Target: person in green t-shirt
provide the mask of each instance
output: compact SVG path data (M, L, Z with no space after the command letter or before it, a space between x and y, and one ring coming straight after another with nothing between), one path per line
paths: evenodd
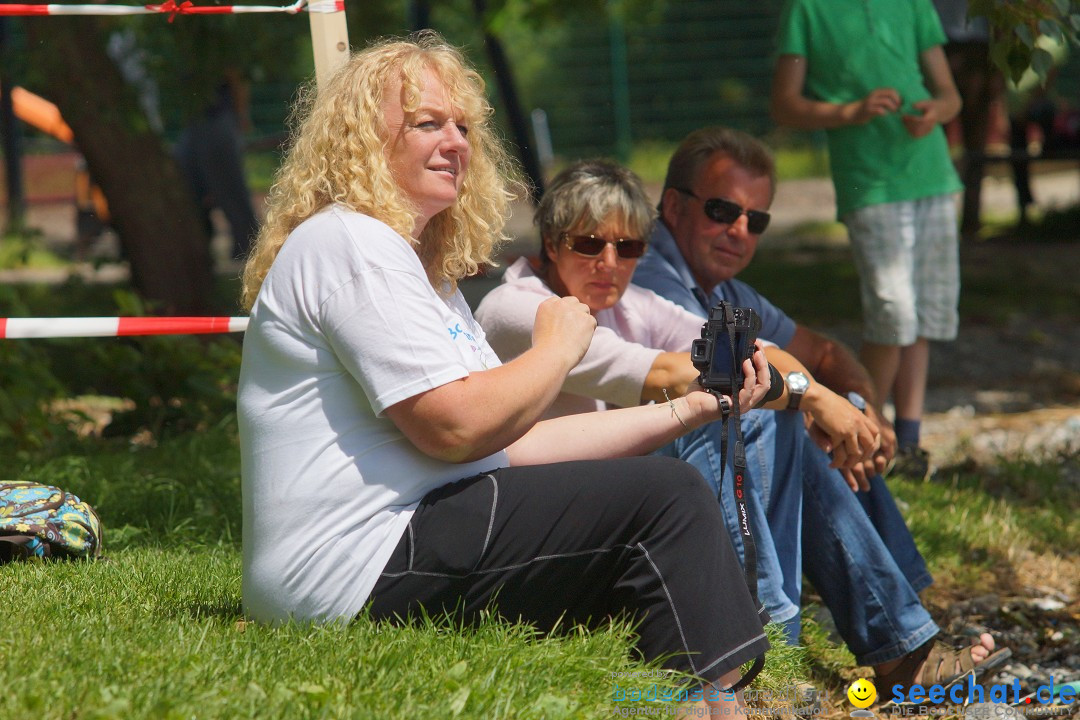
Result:
M893 473L925 476L929 468L928 454L918 446L929 362L929 340L955 340L958 326L959 264L954 193L963 188L950 159L942 124L957 115L962 105L942 47L946 37L931 0L787 0L781 14L777 59L772 87L771 112L778 124L809 130L826 129L839 219L847 226L859 275L864 321L861 359L873 378L879 404L892 397L899 450Z

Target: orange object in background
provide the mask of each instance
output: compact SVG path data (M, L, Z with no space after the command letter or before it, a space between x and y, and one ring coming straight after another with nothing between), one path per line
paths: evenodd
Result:
M67 144L74 144L74 133L64 119L58 107L50 101L22 87L14 86L11 91L14 114L21 121ZM103 224L107 224L110 218L107 202L99 187L92 182L84 162L80 160L75 172L75 201L77 212L77 231L80 248L89 243L92 237L100 234Z
M76 205L80 212L91 209L101 223L108 223L110 218L108 207L104 194L96 184L92 183L84 162L81 159L76 168L75 185L75 199Z
M22 121L53 137L67 144L73 144L74 136L71 129L64 120L57 106L53 103L19 86L14 86L11 91L12 102L15 116Z

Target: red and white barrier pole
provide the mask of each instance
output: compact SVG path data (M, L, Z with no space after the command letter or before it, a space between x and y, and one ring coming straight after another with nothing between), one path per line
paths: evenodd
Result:
M68 318L0 318L0 339L39 338L101 337L221 333L244 332L248 324L248 317L72 317Z
M82 4L65 5L59 4L0 4L0 16L25 16L94 15L103 16L161 14L169 15L170 22L178 15L264 13L281 13L296 14L303 11L318 13L343 12L345 0L299 0L291 5L283 6L239 5L219 5L197 6L189 0L178 2L167 0L163 4L137 5Z

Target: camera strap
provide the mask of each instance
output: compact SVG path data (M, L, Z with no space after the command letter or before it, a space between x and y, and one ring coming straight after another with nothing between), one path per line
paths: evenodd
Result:
M727 448L729 436L728 421L733 418L735 437L733 464L734 481L731 487L735 503L740 534L742 538L744 550L744 572L747 585L755 604L761 609L757 593L756 547L752 532L748 498L745 485L746 461L738 398L739 388L732 387L733 396L729 412L724 412L721 424L721 476L719 480L720 492L723 492L723 475L726 468ZM735 351L735 322L731 303L721 302L733 366L738 360Z

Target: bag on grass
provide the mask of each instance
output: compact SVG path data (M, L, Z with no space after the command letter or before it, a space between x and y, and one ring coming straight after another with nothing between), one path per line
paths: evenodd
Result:
M52 486L26 481L0 482L0 563L18 559L41 558L67 558L96 557L101 554L102 529L99 517L94 509L75 495Z

